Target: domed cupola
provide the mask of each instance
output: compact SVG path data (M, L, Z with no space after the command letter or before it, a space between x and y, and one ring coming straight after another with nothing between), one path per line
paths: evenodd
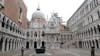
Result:
M39 6L38 6L37 10L33 13L32 18L32 20L37 19L45 19L45 15L41 12Z

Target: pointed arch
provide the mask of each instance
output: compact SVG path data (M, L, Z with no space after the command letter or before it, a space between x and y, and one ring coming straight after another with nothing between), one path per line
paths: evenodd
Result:
M95 39L97 48L99 48L99 44L97 39Z
M7 30L8 29L10 21L8 18L6 25Z
M94 28L94 33L97 34L97 29L95 25Z
M91 26L90 30L91 28L90 32L91 30L91 35L93 35L93 30Z
M6 21L5 17L5 15L2 20L2 27L6 26L5 25L5 19Z
M97 25L98 30L100 33L100 25Z
M45 32L43 30L42 32L42 37L46 36L45 35Z

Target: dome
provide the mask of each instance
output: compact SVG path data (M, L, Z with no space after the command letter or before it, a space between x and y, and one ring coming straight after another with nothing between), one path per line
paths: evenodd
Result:
M41 12L39 8L36 9L38 10L34 12L32 16L32 20L37 19L45 19L45 17L43 13Z

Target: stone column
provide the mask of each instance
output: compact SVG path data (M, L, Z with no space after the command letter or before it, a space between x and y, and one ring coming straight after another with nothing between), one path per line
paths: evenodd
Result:
M10 52L12 49L12 40L10 43Z
M14 40L13 46L13 50L15 50L15 42Z
M14 42L12 40L12 49L11 47L12 51L14 47Z
M87 48L87 45L85 40L85 48Z
M6 48L8 52L9 50L9 40L7 40L7 47Z
M100 50L100 39L98 40L99 48Z
M82 49L84 45L83 44L83 40L82 43Z

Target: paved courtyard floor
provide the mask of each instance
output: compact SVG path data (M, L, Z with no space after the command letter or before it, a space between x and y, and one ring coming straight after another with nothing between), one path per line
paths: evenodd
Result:
M34 49L26 50L24 52L24 56L91 56L91 55L90 51L92 50L87 49L83 49L75 48L61 49L54 48L52 49L47 49L45 54L36 54ZM21 56L21 51L19 50L20 51L16 51L6 52L2 54L0 52L0 56ZM94 56L100 56L100 50L95 50L95 54L97 54Z
M76 54L78 56L91 56L91 49L86 49L74 48L65 49L67 50L67 52L73 53L71 54ZM95 56L100 56L100 50L95 50Z

